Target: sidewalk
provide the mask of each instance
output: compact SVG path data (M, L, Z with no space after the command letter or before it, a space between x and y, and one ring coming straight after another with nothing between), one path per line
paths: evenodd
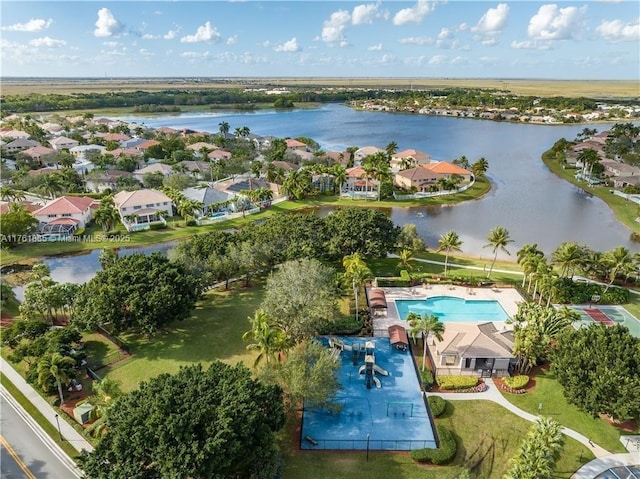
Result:
M491 378L485 378L484 381L490 387L487 391L480 393L426 393L429 395L436 395L448 400L489 400L499 404L518 416L531 422L535 422L538 416L529 413L517 407L508 401L499 391L497 387ZM563 427L562 432L566 435L578 441L590 450L596 458L601 458L612 454L603 448L595 444L585 436L569 428Z
M43 415L57 430L58 422L55 418L58 414L48 402L42 398L38 392L34 390L32 386L25 381L20 375L4 358L0 357L0 369L10 382L14 384L24 395ZM86 450L90 452L93 450L93 446L77 431L61 417L59 417L59 430L65 440L69 442L77 451Z

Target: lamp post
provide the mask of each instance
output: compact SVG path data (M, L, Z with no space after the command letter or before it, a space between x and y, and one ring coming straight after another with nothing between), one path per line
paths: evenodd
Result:
M367 452L366 459L368 463L369 461L369 452L370 438L370 434L367 434Z
M55 414L56 424L57 422L57 428L59 433L59 437L61 442L64 440L62 435L61 432L59 421L59 415L57 414Z

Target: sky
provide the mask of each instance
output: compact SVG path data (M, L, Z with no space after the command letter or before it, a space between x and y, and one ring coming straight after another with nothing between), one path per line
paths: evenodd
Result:
M372 2L318 1L92 1L43 1L1 0L0 5L0 75L4 77L244 77L355 77L516 78L640 80L640 2L610 0L578 2L513 1L509 2L465 1L384 1Z

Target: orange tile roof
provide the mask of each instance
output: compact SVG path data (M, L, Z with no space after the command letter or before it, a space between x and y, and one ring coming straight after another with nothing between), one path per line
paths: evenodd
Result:
M472 175L471 172L452 163L442 161L437 163L424 164L420 167L426 168L437 173L444 174Z
M83 213L95 200L88 197L81 197L63 196L53 200L33 213L35 216L70 213L75 214Z

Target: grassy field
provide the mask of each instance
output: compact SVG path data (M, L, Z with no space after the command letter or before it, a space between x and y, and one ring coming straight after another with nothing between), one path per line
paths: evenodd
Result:
M612 452L627 452L619 440L620 430L601 419L595 418L583 412L573 405L568 403L563 394L562 388L550 372L545 372L536 376L536 386L533 392L521 395L503 394L509 401L520 408L533 414L538 414L538 406L542 403L542 413L550 416L563 425L583 434L600 446Z
M192 90L279 87L301 88L309 87L356 88L434 89L459 87L497 89L506 90L518 95L613 98L630 98L640 96L637 82L631 81L605 80L600 81L513 79L424 78L382 78L304 77L254 78L246 77L242 78L205 78L196 82L179 78L151 78L75 79L69 78L37 79L3 78L3 95L11 95L35 93L53 93L60 94L147 91L158 91L171 89Z
M497 404L487 401L458 401L448 403L446 412L436 421L454 432L458 443L458 453L450 466L427 466L414 463L408 453L370 452L368 462L365 451L348 452L298 451L289 445L296 440L293 425L289 424L282 440L282 448L285 452L285 479L319 479L329 477L365 477L369 479L405 478L418 479L455 479L463 469L471 469L479 479L498 479L502 477L531 424L505 410ZM590 451L572 439L566 438L564 451L556 465L554 478L568 478L584 463L593 458Z

